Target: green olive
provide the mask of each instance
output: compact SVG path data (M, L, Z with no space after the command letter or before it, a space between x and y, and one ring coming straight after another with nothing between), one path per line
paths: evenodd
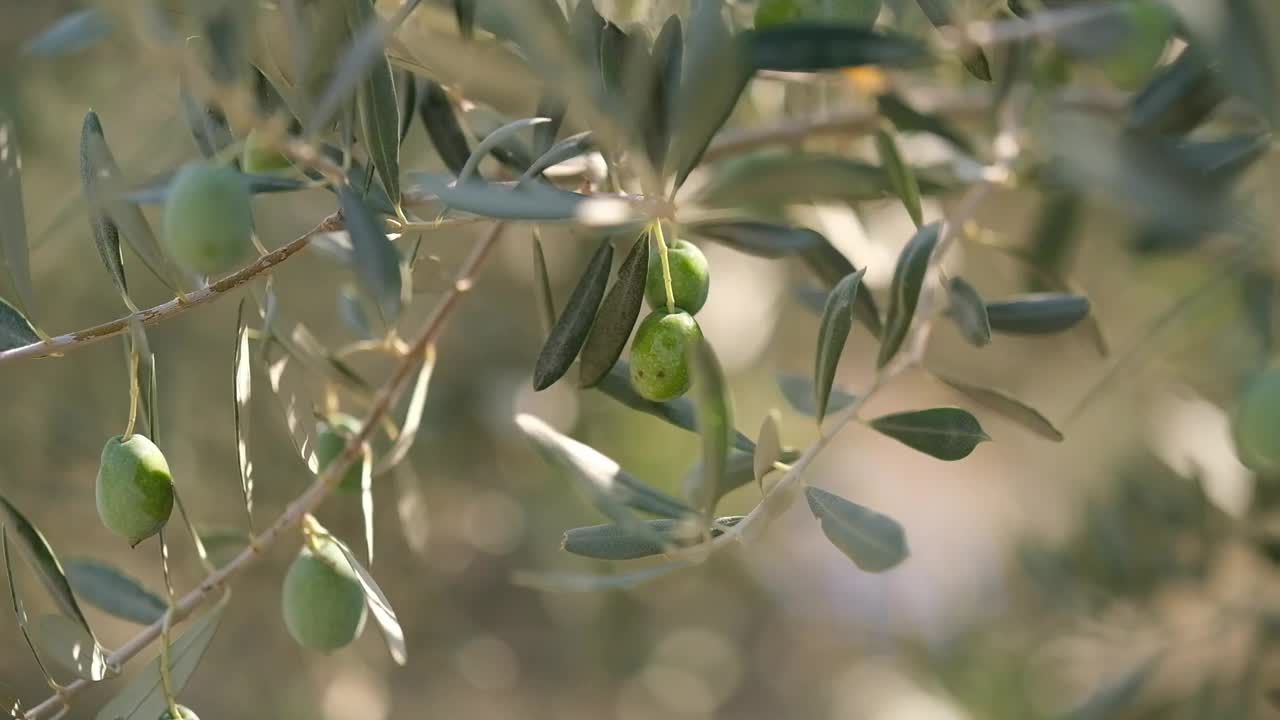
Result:
M685 312L668 313L660 309L654 311L641 322L632 344L630 359L630 376L632 384L639 394L652 401L666 401L683 395L691 385L687 352L691 343L701 338L701 330L692 316Z
M1259 375L1245 390L1232 417L1232 434L1240 461L1249 468L1261 474L1272 475L1280 474L1280 369L1269 369Z
M141 434L134 433L127 441L118 436L108 440L102 452L96 482L96 504L100 519L108 529L135 545L158 532L168 520L174 503L174 495L171 472L164 456L157 446Z
M180 716L180 720L199 720L199 717L189 708L180 704L175 706ZM159 720L174 720L173 716L169 709L166 709L160 716Z
M706 257L698 247L685 240L677 239L668 246L668 260L671 276L672 290L676 308L692 315L697 313L705 304L709 291L709 271ZM667 309L667 300L659 253L651 253L646 280L645 295L651 307Z
M1131 29L1125 40L1112 52L1100 59L1100 67L1109 80L1121 89L1133 90L1141 87L1150 79L1174 31L1174 18L1171 10L1162 3L1155 0L1135 0L1124 7Z
M359 420L346 414L338 413L319 423L317 427L315 451L320 471L324 471L343 450L349 438L360 432L362 425ZM371 452L366 443L360 458L350 466L337 488L347 492L360 492L361 483L364 466L371 463Z
M263 145L256 130L251 130L244 140L241 161L242 170L247 173L267 174L286 169L292 167L291 162L283 154L272 148Z
M367 615L364 593L357 576L341 549L331 540L322 538L315 541L316 550L305 546L289 568L284 581L282 597L283 616L288 631L298 644L305 648L326 653L342 648L351 643L362 631Z
M242 176L230 167L194 162L181 167L172 181L163 216L163 238L169 254L184 270L201 275L211 275L225 272L237 267L252 251L253 222L249 192Z

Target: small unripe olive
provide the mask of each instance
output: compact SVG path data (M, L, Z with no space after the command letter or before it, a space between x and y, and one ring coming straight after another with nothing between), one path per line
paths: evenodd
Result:
M256 130L251 130L244 140L241 162L242 168L246 173L253 173L264 174L286 169L292 166L288 158L276 150L263 144Z
M249 191L243 179L233 168L194 161L182 167L172 180L163 216L163 237L167 251L180 267L195 274L210 275L225 272L237 267L251 252L253 225Z
M360 432L363 426L358 419L342 413L338 413L317 424L316 443L315 448L319 469L322 473L343 450L349 438ZM365 465L371 463L371 452L366 443L359 458L348 469L339 484L337 489L348 492L360 492L362 473Z
M180 720L199 720L199 717L189 708L180 704L175 707L180 715ZM166 709L159 718L159 720L175 720L169 709Z
M157 446L141 434L134 433L127 441L118 436L108 440L102 452L96 482L96 504L100 519L108 529L135 545L158 532L168 520L174 503L174 495L171 472L164 456Z
M1232 416L1231 426L1237 454L1244 465L1263 475L1280 475L1280 369L1269 369L1260 374L1244 391Z
M709 292L709 272L706 257L699 248L688 241L678 239L668 245L668 261L671 277L673 295L676 308L692 315L697 313L705 303ZM651 253L646 280L645 295L652 308L667 309L667 300L659 253Z
M291 565L285 577L282 598L283 616L289 633L301 647L322 652L330 652L349 645L362 631L367 615L364 593L355 572L340 549L333 541L321 538L315 542L317 550L305 546Z
M632 384L639 394L652 401L664 401L678 397L686 392L691 384L687 352L691 344L701 338L701 331L696 321L686 312L668 313L660 308L654 311L643 320L636 332L630 355L630 376Z
M1100 59L1100 67L1109 80L1121 89L1134 90L1145 84L1154 73L1157 64L1175 30L1174 12L1157 0L1135 0L1123 6L1131 31L1126 39L1112 52Z

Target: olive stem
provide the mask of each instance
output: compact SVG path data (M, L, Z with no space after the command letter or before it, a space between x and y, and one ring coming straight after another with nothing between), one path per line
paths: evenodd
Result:
M130 394L130 404L127 424L122 436L122 442L126 442L131 438L135 428L139 405L140 389L138 377L139 358L137 350L131 347L129 354Z
M346 472L361 455L361 449L375 430L379 420L389 412L404 391L417 365L417 360L442 332L461 298L473 286L473 278L502 234L505 223L498 222L490 233L477 244L458 272L453 285L440 300L407 354L380 388L358 432L351 437L344 448L304 492L293 500L280 515L239 554L176 601L165 618L146 627L108 656L107 663L118 668L139 654L163 633L166 619L173 625L189 616L219 590L262 557L262 549L271 545L300 523L305 515L317 508L339 483ZM74 694L88 687L91 683L81 677L25 713L24 720L38 720L51 717Z
M664 237L661 220L654 220L651 225L652 231L657 243L666 297L667 311L673 315L676 311L668 255L668 248Z
M168 608L162 618L163 624L161 632L161 639L159 665L163 693L172 719L176 720L182 717L178 710L172 681L170 663L170 643L171 621L175 600L175 594L169 569L168 556L168 549L162 528L159 534L162 570L167 596Z

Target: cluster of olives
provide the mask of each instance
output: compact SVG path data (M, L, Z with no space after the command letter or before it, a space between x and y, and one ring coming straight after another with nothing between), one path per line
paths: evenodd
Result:
M688 352L689 346L701 338L700 327L693 317L705 304L709 290L709 274L707 260L699 248L686 240L675 240L667 251L674 311L669 309L660 255L651 255L646 278L645 296L653 310L640 324L632 344L630 359L630 378L633 386L640 395L652 401L666 401L683 395L690 386Z

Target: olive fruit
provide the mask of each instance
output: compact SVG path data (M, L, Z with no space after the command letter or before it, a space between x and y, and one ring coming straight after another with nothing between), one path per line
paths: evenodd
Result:
M343 450L349 438L360 432L362 425L359 420L346 414L338 413L319 423L317 429L315 450L319 468L322 473ZM344 475L338 487L341 491L356 492L361 490L363 467L371 462L371 452L366 444L359 459L351 465Z
M709 290L709 272L706 257L698 247L685 240L678 239L668 246L668 261L671 277L673 295L676 308L692 315L697 313L705 304ZM651 307L667 309L667 300L659 252L650 255L646 280L645 295Z
M201 275L213 275L233 269L251 253L253 225L249 192L242 176L230 167L194 162L181 167L172 181L163 216L163 238L169 254L184 270Z
M1173 11L1157 0L1136 0L1124 6L1130 30L1125 40L1113 51L1100 58L1100 67L1109 80L1121 89L1133 90L1142 86L1150 79L1175 29Z
M1253 380L1243 393L1231 421L1232 434L1240 461L1252 470L1265 475L1280 474L1280 369L1268 369Z
M356 574L335 541L322 537L312 541L315 547L305 546L292 563L285 577L282 596L283 615L287 629L298 644L305 648L322 652L330 652L349 645L362 632L367 612L363 590Z
M244 140L241 162L242 169L247 173L269 173L290 168L292 163L282 154L274 149L264 145L256 130L251 130Z
M126 441L118 436L109 439L102 452L96 482L96 504L100 519L108 529L135 545L158 532L168 520L174 503L174 495L171 472L164 455L152 441L140 434L134 433Z
M632 385L642 397L654 401L666 401L683 395L691 385L687 352L691 344L701 338L700 327L690 314L680 311L671 314L660 308L652 312L640 323L632 344L630 359L630 376Z
M188 707L178 704L176 708L180 716L180 720L199 720L199 717ZM168 708L160 715L159 720L174 720L174 717Z

